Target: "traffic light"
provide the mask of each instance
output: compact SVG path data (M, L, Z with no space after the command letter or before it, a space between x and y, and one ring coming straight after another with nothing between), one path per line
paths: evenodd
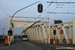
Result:
M38 4L38 11L40 14L43 10L43 5L42 4Z
M56 30L53 30L53 34L56 35Z
M8 30L8 35L11 36L12 36L12 30Z

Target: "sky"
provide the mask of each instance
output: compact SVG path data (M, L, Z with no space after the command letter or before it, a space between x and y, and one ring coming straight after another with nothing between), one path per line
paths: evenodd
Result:
M12 16L14 14L14 12L16 12L18 10L29 5L38 1L40 1L43 6L43 12L42 13L38 13L38 11L37 11L37 6L39 3L35 4L35 5L29 7L19 12L14 16L39 17L40 14L42 14L41 17L50 17L50 24L53 24L53 20L55 19L55 20L62 20L63 21L63 23L66 23L66 22L72 22L72 19L75 18L75 14L50 14L45 12L70 12L70 13L75 13L75 4L62 4L62 5L61 4L58 4L56 3L54 4L53 2L47 9L46 11L44 11L46 7L51 3L47 3L47 1L49 1L49 2L52 1L52 0L0 0L0 22L1 24L0 24L0 35L3 33L3 29L5 27L5 30L4 30L5 32L4 33L6 34L6 30L7 28L6 27L8 26L6 24L7 24L7 19L5 19L5 21L4 21L4 18L7 18L7 15L11 15ZM62 1L62 2L75 2L75 0L53 0L55 2L57 1L58 2ZM15 28L16 29L16 33L17 31L22 31L22 28L21 29ZM63 8L56 8L56 7L63 7ZM4 25L4 22L5 22L5 25ZM61 6L64 5L64 6ZM69 8L68 8L69 7ZM55 10L54 9L55 9ZM53 11L54 10L54 11ZM49 15L48 15L49 14Z

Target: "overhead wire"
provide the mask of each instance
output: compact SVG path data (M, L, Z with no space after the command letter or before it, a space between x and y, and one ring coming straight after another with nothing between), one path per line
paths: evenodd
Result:
M52 3L50 3L42 13L42 14L39 15L40 18L41 16L47 9ZM53 0L52 1L53 3Z
M56 10L57 7L56 7L52 12ZM46 16L45 17L49 16L51 13Z
M68 14L69 12L69 3L68 4ZM67 1L69 2L71 1Z
M68 3L68 13L69 13L69 3ZM52 12L55 11L55 9L58 7L56 6L56 8L54 9ZM49 16L51 13L46 16L45 17ZM57 0L56 0L56 4L59 5L57 4ZM70 2L70 1L69 1Z
M47 16L44 17L46 17L50 15L49 13ZM56 9L57 8L55 8L52 12ZM55 1L57 2L57 0ZM57 4L58 3L56 3L56 4ZM57 6L56 5L56 7L57 7Z

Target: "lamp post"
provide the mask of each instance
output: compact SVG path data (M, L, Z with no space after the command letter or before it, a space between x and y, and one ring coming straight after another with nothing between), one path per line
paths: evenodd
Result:
M3 29L3 40L4 38L4 27Z
M43 10L42 11L43 7L41 3L42 2L38 1L25 7L16 11L11 18L10 24L12 25L12 20L15 14L22 10L27 8L39 2L40 2L40 4L38 6L38 11L40 14ZM10 29L11 31L11 27L10 25Z
M5 27L5 19L6 19L8 18L4 18L4 23L3 34L3 39L4 39Z
M12 20L15 14L22 10L27 8L39 2L42 3L39 1L36 2L25 7L18 10L13 14L11 18L10 25L11 25L13 25ZM40 5L38 5L38 12L41 13L43 8L41 7L43 7L41 3ZM10 26L10 30L7 30L12 32L11 27L12 26ZM9 47L10 45L10 35L9 37Z

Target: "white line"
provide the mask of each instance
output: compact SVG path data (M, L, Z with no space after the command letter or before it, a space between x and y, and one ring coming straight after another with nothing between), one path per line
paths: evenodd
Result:
M25 42L28 44L32 46L36 46L35 45Z
M40 48L41 50L43 49L39 47L27 42L25 42L25 43L30 45L34 47ZM49 48L49 50L50 50L50 49Z
M21 41L23 43L30 44L28 45L34 46L36 46L30 43Z

